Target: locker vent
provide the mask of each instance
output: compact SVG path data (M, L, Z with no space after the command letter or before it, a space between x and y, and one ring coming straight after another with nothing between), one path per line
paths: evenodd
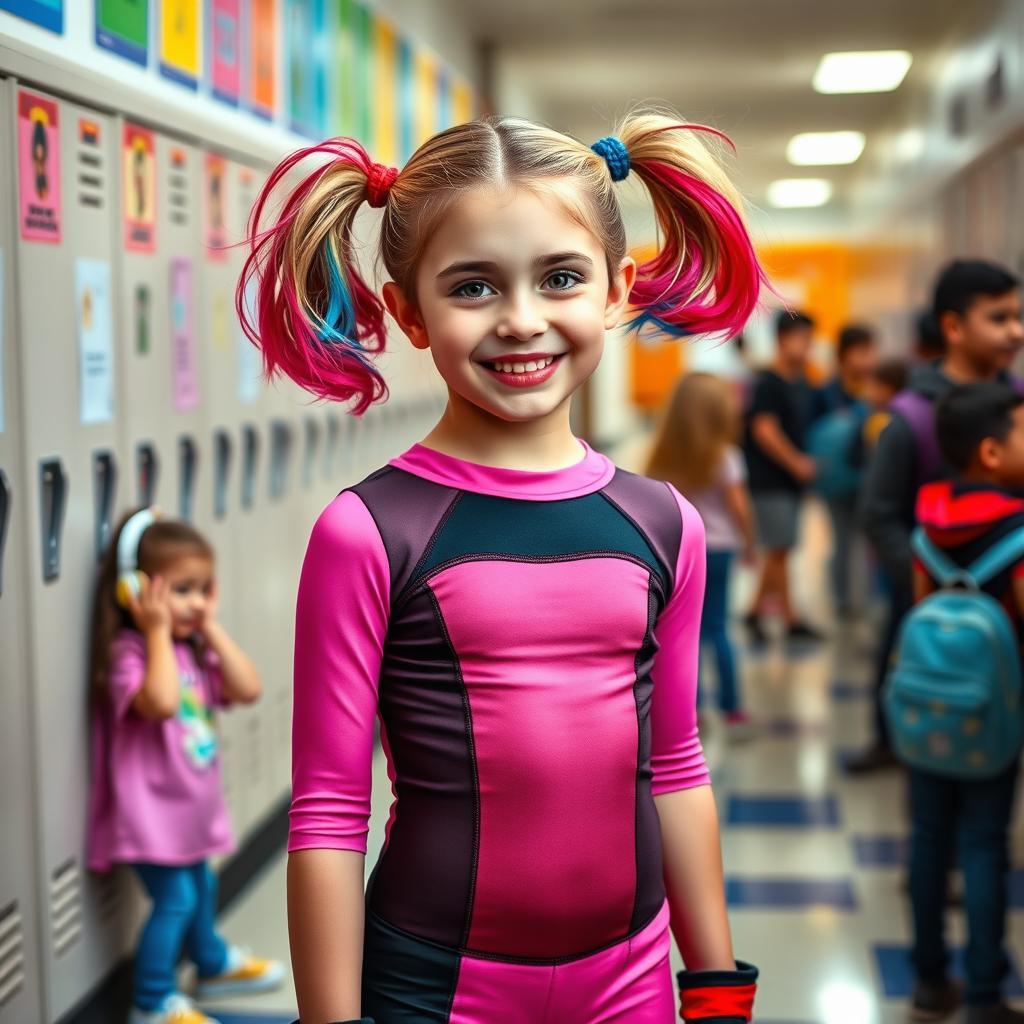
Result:
M121 908L124 890L117 873L109 873L98 878L95 883L95 888L99 905L99 913L103 922L110 922L117 917Z
M76 860L71 858L52 872L50 887L50 910L52 934L55 952L60 957L80 939L82 930L82 880L80 868Z
M99 145L99 133L85 130L86 126L79 132L79 146L77 152L77 175L78 197L80 205L96 209L101 209L105 206L104 199L106 180L103 153Z
M23 987L25 982L24 939L22 919L18 909L18 903L14 901L0 909L0 1010L9 1003Z
M172 223L178 225L187 225L189 221L189 183L186 168L186 156L184 150L176 148L170 152L171 169L169 176L169 215Z

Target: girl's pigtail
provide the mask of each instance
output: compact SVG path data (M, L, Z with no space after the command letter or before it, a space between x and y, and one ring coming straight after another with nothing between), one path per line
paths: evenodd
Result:
M677 123L663 116L646 115L629 118L618 133L628 155L629 169L641 178L652 198L663 241L655 257L640 266L630 301L637 311L629 326L638 330L650 327L674 336L713 333L733 335L740 332L757 304L765 278L742 215L742 200L717 160L696 133L706 133L730 141L718 131L704 126Z
M383 303L357 271L352 235L353 223L360 205L368 198L381 206L397 171L375 164L356 140L339 138L292 153L274 169L255 204L249 223L250 247L236 293L236 307L245 335L261 350L268 378L280 372L317 397L342 401L355 400L351 411L360 415L374 402L386 397L388 388L370 356L384 350L386 333ZM287 174L309 156L326 156L331 159L308 174L288 195L275 225L259 231L269 199Z

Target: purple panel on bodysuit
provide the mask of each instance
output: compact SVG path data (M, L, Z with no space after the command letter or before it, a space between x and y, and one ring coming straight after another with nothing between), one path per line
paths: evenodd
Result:
M454 565L431 580L469 695L480 799L479 851L468 949L495 954L551 959L582 954L621 938L630 931L636 895L636 821L638 738L635 663L649 626L649 571L629 560L601 556L568 561L538 562L492 560Z

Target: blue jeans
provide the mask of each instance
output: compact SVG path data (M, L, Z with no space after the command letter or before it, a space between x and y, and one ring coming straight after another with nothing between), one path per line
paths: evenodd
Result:
M967 979L965 1001L972 1004L992 1003L1000 999L1001 983L1008 969L1004 948L1009 862L1007 848L1007 832L1011 819L1019 766L1016 761L996 778L972 781L949 779L915 769L909 771L912 830L910 861L910 891L915 937L911 960L919 979L935 982L946 978L947 952L943 933L948 873L958 849L965 890L965 907L969 937L965 960Z
M157 1008L167 996L177 990L176 967L184 945L190 959L196 964L200 977L211 977L223 972L227 964L228 946L215 930L217 891L216 877L205 862L178 867L143 864L132 865L152 901L151 914L141 933L136 951L133 1002L139 1009L151 1011Z
M732 644L727 632L729 601L730 571L734 555L731 551L709 551L707 553L707 575L700 631L701 646L710 645L713 649L716 661L718 678L718 706L724 714L739 710L739 697L735 657ZM699 689L699 693L704 689L703 684Z

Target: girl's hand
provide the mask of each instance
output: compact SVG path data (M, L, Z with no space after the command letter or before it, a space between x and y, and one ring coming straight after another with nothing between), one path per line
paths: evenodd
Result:
M198 631L205 637L208 631L217 621L217 614L219 607L219 587L215 578L211 583L211 587L209 595L206 602L203 614L199 622Z
M138 628L144 634L164 631L171 632L172 618L168 597L168 584L162 576L156 576L151 580L143 575L140 595L131 601L129 609Z

